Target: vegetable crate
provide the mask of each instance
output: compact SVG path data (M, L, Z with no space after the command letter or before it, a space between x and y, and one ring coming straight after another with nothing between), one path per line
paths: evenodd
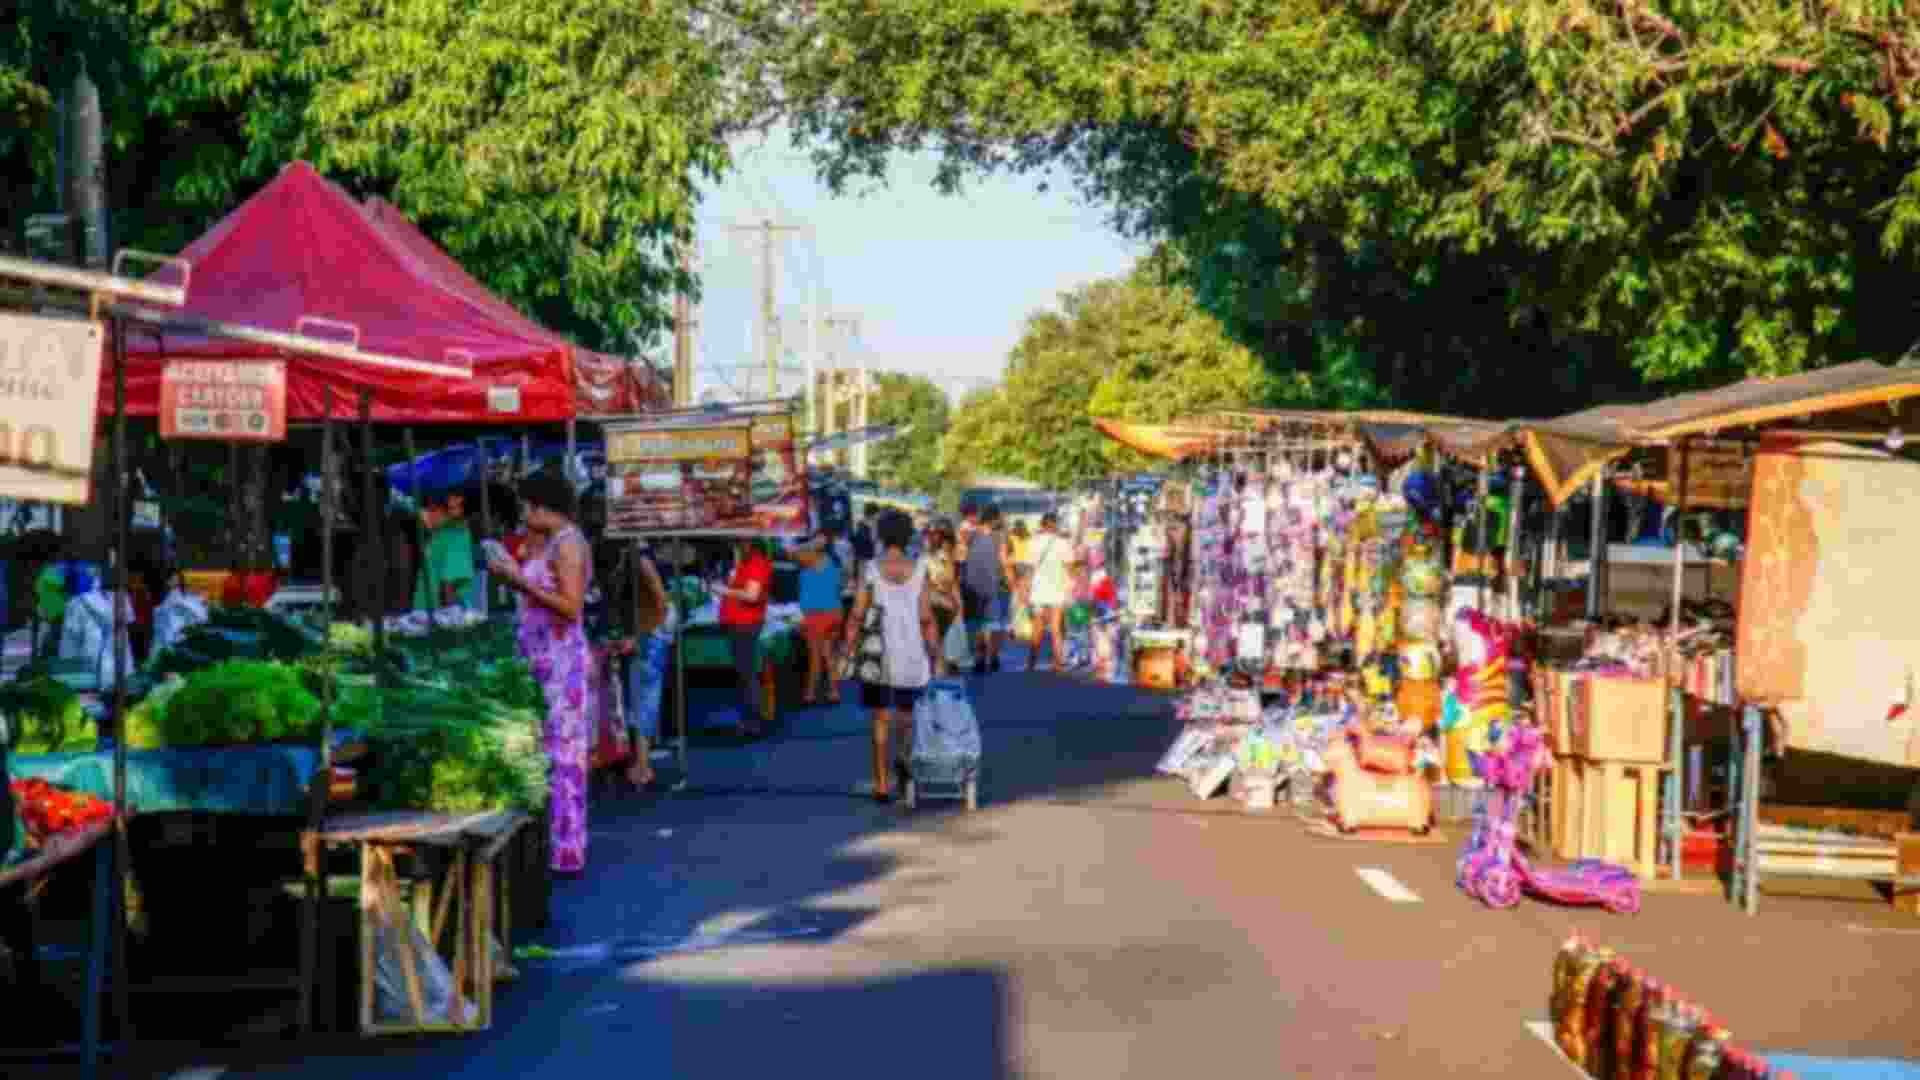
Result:
M322 834L326 844L358 846L361 858L359 1011L362 1036L426 1033L468 1033L490 1029L493 1017L493 988L504 967L511 914L502 875L517 832L527 823L526 815L504 811L469 815L400 812L331 820ZM438 861L443 867L421 880L411 899L424 902L422 913L410 901L401 866L410 854L419 865Z

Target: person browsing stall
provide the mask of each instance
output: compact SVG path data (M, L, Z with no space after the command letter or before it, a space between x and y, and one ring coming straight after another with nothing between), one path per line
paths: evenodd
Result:
M424 532L423 555L414 592L413 606L417 610L434 610L459 605L477 609L481 606L472 532L465 518L464 495L458 492L438 492L428 497L420 515L420 523Z
M760 714L759 641L765 623L774 573L773 563L759 542L742 540L735 544L735 565L728 582L714 591L720 600L719 621L730 640L743 708L739 732L748 738L763 732L765 718Z
M823 684L829 704L841 704L841 696L835 672L838 658L836 646L843 627L843 592L846 569L829 533L824 530L811 541L797 548L794 554L801 568L798 578L798 599L803 615L803 628L808 651L808 674L802 701L807 707L816 704Z
M633 755L625 777L634 788L644 788L654 781L651 750L659 735L663 695L670 652L677 628L671 599L650 551L635 552L640 587L636 602L638 614L635 639L621 650L631 657L628 668L627 721L633 740Z
M583 531L566 515L573 498L569 483L550 472L540 472L526 479L520 493L528 539L524 561L518 562L502 548L493 549L489 562L491 571L520 595L517 644L542 688L548 709L542 737L550 764L550 800L551 869L557 874L576 875L584 870L588 835L586 818L589 754L593 736L594 690L590 676L591 656L584 623L585 601L591 582L591 551Z

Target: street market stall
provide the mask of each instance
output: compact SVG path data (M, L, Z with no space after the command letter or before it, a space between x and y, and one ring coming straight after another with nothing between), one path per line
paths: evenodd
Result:
M672 569L669 590L681 614L673 655L677 736L683 773L689 727L686 688L689 667L732 666L731 651L721 637L717 608L691 557L705 544L743 540L791 540L805 537L814 527L809 476L801 464L795 430L795 401L780 400L678 410L644 418L606 421L607 539L644 543L663 542ZM775 587L761 636L761 715L771 720L777 713L781 672L795 666L798 608Z

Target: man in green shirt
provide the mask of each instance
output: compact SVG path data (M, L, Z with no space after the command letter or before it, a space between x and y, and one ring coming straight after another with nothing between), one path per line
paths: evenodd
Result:
M414 606L416 610L435 610L456 605L479 609L481 605L472 534L464 516L464 496L457 492L442 492L429 497L421 513L424 536L422 564L415 591Z

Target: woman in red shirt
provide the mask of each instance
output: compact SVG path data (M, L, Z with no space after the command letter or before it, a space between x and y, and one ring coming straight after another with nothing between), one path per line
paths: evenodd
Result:
M735 544L735 566L728 583L715 591L720 599L719 622L730 638L743 706L740 734L747 737L757 737L763 730L764 718L760 716L759 667L758 643L766 616L774 569L771 559L758 541L740 541Z

